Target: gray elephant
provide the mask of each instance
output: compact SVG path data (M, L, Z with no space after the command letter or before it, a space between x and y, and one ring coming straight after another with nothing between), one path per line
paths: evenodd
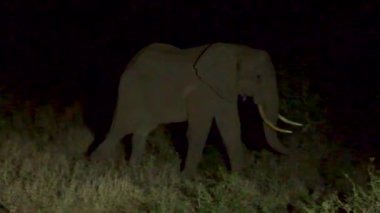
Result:
M287 119L279 114L279 101L275 71L269 56L265 51L251 48L246 46L226 43L216 43L188 49L180 49L169 44L154 43L140 50L130 62L121 77L118 94L118 100L111 127L105 140L93 154L92 159L101 160L116 158L116 150L121 139L128 134L132 134L132 151L130 163L135 164L140 161L144 152L147 136L160 124L187 121L188 125L187 133L188 143L187 156L183 172L187 175L195 175L213 119L216 123L226 147L232 170L237 172L242 168L244 147L240 137L240 124L237 103L238 95L253 97L263 120L263 127L267 141L277 151L285 154L290 151L279 142L276 131L287 133L292 131L282 129L276 126L278 118L286 123L298 126L303 125Z

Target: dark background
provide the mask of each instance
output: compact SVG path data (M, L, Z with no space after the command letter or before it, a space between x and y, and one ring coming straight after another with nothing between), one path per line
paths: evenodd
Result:
M245 44L255 48L265 49L269 52L276 66L280 64L289 68L287 75L301 75L309 82L311 93L320 95L326 118L333 128L329 133L332 140L338 139L360 151L373 155L379 150L380 115L379 47L378 43L380 22L377 1L345 1L345 2L297 0L279 1L267 0L251 1L247 0L233 1L208 0L201 3L170 0L134 0L111 4L86 0L68 1L32 1L6 0L0 2L1 38L1 52L0 89L5 94L11 94L19 100L32 100L40 104L50 103L53 99L60 105L67 105L76 100L83 102L85 120L94 132L103 132L107 130L115 103L118 80L129 59L141 48L152 42L165 42L184 48L219 41ZM300 71L300 64L305 64Z

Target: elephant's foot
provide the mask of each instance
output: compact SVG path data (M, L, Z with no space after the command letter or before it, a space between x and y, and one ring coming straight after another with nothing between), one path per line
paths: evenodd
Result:
M121 152L123 149L117 145L116 146L112 144L111 145L102 143L97 150L96 149L90 157L90 160L93 162L100 162L111 161L115 161L119 160L122 156Z
M138 158L132 155L129 160L128 163L129 166L133 168L137 168L141 166L142 165L142 161L141 158Z
M242 147L241 146L241 150L239 150L235 153L230 155L234 157L230 157L231 171L234 173L239 173L250 165L248 164L247 160L249 159L249 153L247 153L246 149Z
M191 168L185 167L181 173L181 175L185 178L189 179L193 179L197 177L198 175L198 173L197 168Z

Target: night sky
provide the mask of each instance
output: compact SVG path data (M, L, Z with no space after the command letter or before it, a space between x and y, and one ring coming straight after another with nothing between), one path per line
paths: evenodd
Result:
M287 65L289 69L305 64L301 70L288 71L288 75L303 75L304 80L310 82L310 92L320 95L328 122L334 127L331 136L343 138L350 145L362 143L363 150L380 149L380 100L379 61L380 12L376 1L345 1L343 5L329 1L310 1L306 0L278 1L267 0L251 1L247 0L233 1L207 0L201 4L170 0L133 0L122 3L108 4L88 0L66 1L34 1L4 0L0 2L1 38L1 58L0 87L2 93L14 95L18 100L32 100L42 105L54 99L63 105L69 104L76 100L82 101L85 107L84 117L94 125L93 129L101 129L105 127L96 127L100 122L104 126L110 121L115 102L118 80L130 58L141 48L153 42L165 42L183 48L219 41L243 44L269 51L275 65Z

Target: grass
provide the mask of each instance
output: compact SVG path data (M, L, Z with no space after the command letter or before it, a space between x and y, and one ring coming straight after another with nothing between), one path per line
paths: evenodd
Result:
M282 139L288 146L298 147L291 156L279 156L267 151L249 153L248 167L241 174L232 174L226 171L220 159L214 160L220 155L205 155L202 163L199 176L193 180L184 179L179 172L180 160L168 142L167 136L158 130L150 136L150 148L143 165L138 168L131 168L126 165L116 165L104 163L96 164L85 161L82 157L83 152L92 139L92 135L82 123L79 106L68 108L57 114L50 106L40 107L32 113L26 106L14 109L10 114L3 113L0 121L0 203L13 212L336 212L340 210L348 212L376 212L380 207L380 175L369 162L354 166L350 160L352 156L349 151L343 151L338 147L331 146L317 126L320 122L310 122L304 130ZM308 120L316 120L307 114ZM308 103L316 99L311 98Z

